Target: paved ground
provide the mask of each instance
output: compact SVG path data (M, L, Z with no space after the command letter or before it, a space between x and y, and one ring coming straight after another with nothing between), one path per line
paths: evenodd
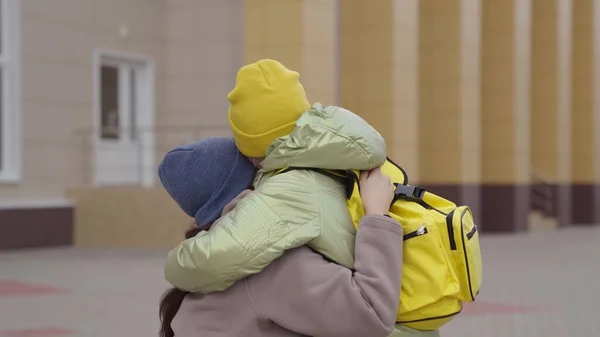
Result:
M162 260L164 253L150 252L125 252L67 249L55 249L4 253L0 253L0 337L100 337L113 336L142 337L157 336L157 301L166 285L162 279ZM483 239L485 273L484 286L476 304L471 305L441 333L447 337L583 337L600 336L600 227L592 228L576 228L558 232L505 237L487 237Z

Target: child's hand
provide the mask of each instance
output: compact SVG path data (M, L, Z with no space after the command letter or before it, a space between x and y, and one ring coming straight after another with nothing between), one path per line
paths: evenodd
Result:
M248 195L253 191L248 189L243 191L239 194L231 201L224 207L221 216L222 216L234 209L237 205L239 201Z
M366 213L371 214L383 215L388 214L389 208L393 200L395 188L389 177L385 175L381 172L381 168L377 168L370 171L362 171L360 175L360 192Z

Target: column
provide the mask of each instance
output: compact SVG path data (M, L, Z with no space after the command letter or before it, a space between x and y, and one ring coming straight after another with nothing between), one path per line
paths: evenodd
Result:
M571 131L573 136L571 140L571 174L572 180L571 191L572 223L577 224L591 224L595 222L594 215L594 92L594 0L573 0L573 6L572 17L573 27L571 35L572 43L571 54L572 58L571 89L572 94L571 107L572 114Z
M419 182L418 157L419 153L418 142L418 20L419 0L387 0L370 3L360 0L345 0L340 2L340 95L340 104L359 114L379 130L386 140L389 156L407 171L411 183Z
M533 0L532 42L532 90L531 95L532 111L531 126L532 168L535 176L555 185L554 214L560 226L565 226L571 223L570 198L570 170L571 166L570 155L571 148L570 143L571 136L570 109L570 63L571 5L570 0Z
M419 169L420 182L436 193L453 200L458 200L461 195L460 183L462 179L462 145L460 133L461 129L461 99L460 6L461 0L432 0L420 2L419 15Z
M482 224L485 231L492 232L505 232L522 231L527 228L529 208L529 113L529 91L531 4L528 0L491 0L483 2L482 35L482 118L481 122L482 134Z
M513 94L513 114L514 140L513 144L514 160L513 166L514 170L514 200L513 227L515 231L527 230L531 206L531 195L530 190L532 174L531 155L531 100L532 34L532 0L514 0L514 28L512 36L514 40Z
M481 123L481 44L482 6L485 1L477 0L461 0L461 37L460 41L461 55L461 126L462 178L462 192L460 202L470 206L476 220L481 220L481 148L482 144Z
M418 50L419 42L419 0L395 0L393 12L393 66L392 70L393 82L393 93L392 97L393 107L393 133L387 137L388 143L392 142L392 148L389 155L407 171L411 184L418 183L420 179L419 174L419 110L418 82L419 76L418 70L419 58Z
M571 185L572 181L571 164L572 148L571 144L572 136L572 117L571 106L572 94L571 92L572 86L571 82L572 78L572 33L573 23L572 11L573 5L572 0L558 0L557 23L557 83L558 87L557 92L557 138L556 159L557 157L557 219L560 226L572 225L572 208Z
M340 91L340 105L360 115L375 127L385 138L387 142L389 156L393 157L397 154L394 136L396 130L393 123L394 117L394 70L394 21L393 23L395 1L385 0L369 2L362 0L344 0L339 2L340 10L340 71L339 75ZM405 163L401 156L396 159L401 164Z
M557 173L556 157L557 139L556 131L557 127L557 64L557 0L532 0L533 7L532 20L532 63L531 102L531 130L532 162L534 173L556 179Z
M419 15L419 180L433 192L460 203L469 204L477 213L480 176L480 149L481 143L479 119L480 111L479 97L480 75L479 65L480 53L480 34L481 6L480 1L462 0L432 0L420 2Z
M518 45L516 40L518 27L517 21L519 17L515 14L519 10L517 2L522 0L489 0L483 2L482 21L482 117L481 121L482 137L482 222L483 229L489 232L506 232L517 231L525 226L527 221L527 211L516 219L518 203L514 200L519 194L529 194L529 185L520 186L516 184L516 153L517 131L516 96L517 72L515 71L517 60Z

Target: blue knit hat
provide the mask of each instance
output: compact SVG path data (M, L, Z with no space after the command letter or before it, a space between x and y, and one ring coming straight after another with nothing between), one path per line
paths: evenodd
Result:
M180 146L168 152L159 166L158 173L161 182L165 189L187 215L194 218L196 225L204 229L208 228L221 214L224 207L240 193L251 186L255 175L256 169L248 159L239 152L232 138L216 137L202 140L191 144Z

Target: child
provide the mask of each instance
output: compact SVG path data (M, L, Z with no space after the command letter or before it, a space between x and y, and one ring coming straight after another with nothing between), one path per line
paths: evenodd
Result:
M235 209L220 219L211 229L183 242L169 253L165 270L167 280L175 287L192 292L209 293L226 289L242 278L259 272L289 249L307 245L331 260L350 269L354 269L354 244L356 232L347 208L345 185L337 179L308 170L292 170L280 174L284 168L318 168L336 170L368 170L381 166L386 160L386 143L379 133L361 118L349 111L339 107L325 107L320 104L309 105L303 88L299 81L299 74L289 70L275 60L262 60L241 68L237 76L235 89L227 96L230 102L229 118L238 149L261 168L255 182L255 193L240 201Z

